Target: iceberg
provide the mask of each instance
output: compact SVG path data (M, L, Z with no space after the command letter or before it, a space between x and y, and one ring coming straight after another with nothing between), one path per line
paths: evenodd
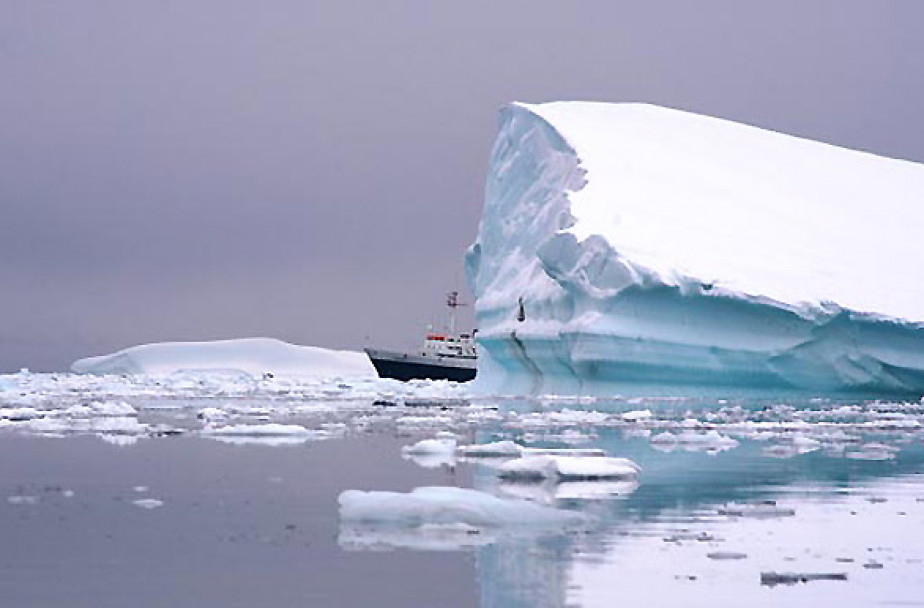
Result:
M232 370L259 377L264 375L330 378L334 377L375 379L377 375L367 356L360 352L332 350L309 346L298 346L268 337L200 342L175 342L148 344L131 347L112 354L81 359L74 362L71 367L75 373L100 374L170 374L182 371L223 371Z
M643 104L559 102L533 105L516 103L503 107L487 173L484 209L476 239L466 252L466 276L474 298L480 351L475 389L508 394L628 393L632 387L768 390L823 394L924 394L924 284L916 279L924 257L916 236L924 218L924 165L876 156L719 119Z

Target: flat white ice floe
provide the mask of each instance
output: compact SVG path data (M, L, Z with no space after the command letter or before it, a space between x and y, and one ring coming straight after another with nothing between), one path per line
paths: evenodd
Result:
M594 457L599 457L606 456L606 451L601 448L561 448L539 447L527 447L522 450L522 456L539 456L543 455L552 456Z
M639 466L631 460L623 458L562 456L541 455L539 456L528 456L508 461L498 467L499 476L503 479L514 480L526 480L549 479L564 481L593 480L636 479L640 470Z
M868 443L862 445L859 449L846 452L845 457L856 460L869 460L873 461L882 460L890 460L894 459L899 451L897 447L879 443Z
M151 498L144 498L142 499L137 499L131 502L137 506L144 509L149 510L158 508L164 505L164 503L162 500Z
M722 120L649 105L564 102L533 105L514 103L501 111L499 132L490 158L484 209L477 239L466 255L467 279L474 295L480 350L475 388L494 393L544 393L607 392L612 384L802 390L820 393L851 391L924 394L924 283L909 278L918 276L923 261L917 231L924 221L924 165L880 157Z
M462 456L473 458L487 458L510 457L516 457L520 455L524 448L510 440L504 440L504 441L458 446L457 453Z
M100 433L96 435L99 439L108 444L119 447L127 447L135 445L140 441L140 437L137 435L125 435Z
M402 453L409 455L451 455L455 453L456 447L456 440L449 438L436 438L434 439L424 439L412 445L402 447Z
M669 451L676 448L680 448L689 451L719 452L737 447L740 442L713 429L705 432L686 430L676 433L666 431L650 437L650 443L659 449Z
M138 412L135 407L128 403L123 401L93 401L88 404L80 404L69 407L62 412L63 415L75 418L88 418L96 416L103 417L130 417L137 416Z
M307 437L316 435L318 431L312 430L300 425L290 424L269 423L265 424L248 424L217 426L207 426L200 431L204 435L209 436L232 437Z
M309 346L299 346L268 338L248 338L244 339L201 342L179 342L139 345L108 355L80 359L72 364L73 371L80 373L105 374L169 374L187 370L233 370L260 377L267 373L277 376L310 377L376 378L376 374L367 356L360 352L332 350Z
M346 522L416 528L422 526L469 526L476 529L501 527L564 526L579 524L585 521L585 516L576 512L551 508L521 500L500 498L475 490L452 487L421 487L407 493L376 491L347 490L340 494L339 499L341 523Z
M326 439L329 435L326 431L310 429L300 425L272 423L264 424L248 424L217 426L208 425L199 432L202 436L228 444L241 445L258 445L270 447L279 447L299 445L311 440Z
M773 501L767 501L758 503L731 503L721 507L717 510L720 515L725 515L738 517L767 518L787 517L795 515L795 509L779 506Z
M0 408L0 420L3 420L16 422L30 420L43 417L45 413L31 407L15 407L13 408Z
M222 409L214 407L204 407L199 410L196 417L202 420L209 424L226 421L231 417L230 413Z
M146 434L150 429L149 425L139 422L137 418L124 416L104 416L93 418L79 418L51 417L37 418L20 423L17 429L22 431L45 435L62 435L95 433L109 435L134 436Z
M522 483L523 480L511 479L501 483L496 487L502 494L543 504L551 504L559 500L605 500L630 494L638 488L639 484L636 479L577 481L542 483Z
M447 437L442 438L424 439L412 445L402 447L402 456L425 468L438 468L444 466L455 466L456 439Z
M12 505L33 505L38 504L39 500L39 496L21 495L13 495L7 497L7 502Z

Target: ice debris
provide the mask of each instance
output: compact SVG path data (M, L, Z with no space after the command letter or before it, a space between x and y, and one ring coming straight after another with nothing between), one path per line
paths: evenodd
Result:
M164 503L162 500L151 498L144 498L132 501L132 504L144 509L149 510L158 508L164 505Z
M787 517L795 515L795 509L778 506L775 501L770 500L765 502L739 504L733 502L718 509L719 515L724 515L740 517L761 518L766 518Z
M561 481L637 479L640 469L637 464L626 458L558 456L543 455L545 456L528 456L508 461L498 466L499 478L510 480L530 480L549 479Z
M762 572L760 576L761 585L770 586L770 587L783 584L788 585L793 585L797 583L804 583L814 581L847 581L847 573L790 573Z
M585 516L576 512L551 508L521 500L499 498L480 491L454 487L419 487L408 493L377 491L346 490L338 497L341 521L415 528L426 525L454 526L463 525L475 528L549 526L567 526L585 522Z

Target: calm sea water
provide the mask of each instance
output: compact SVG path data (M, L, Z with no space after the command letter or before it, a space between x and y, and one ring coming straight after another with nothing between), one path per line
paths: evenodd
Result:
M917 430L862 439L887 444L881 459L856 459L825 449L790 453L768 450L766 442L743 439L735 449L704 451L682 446L656 446L649 437L614 428L596 428L582 446L602 446L612 455L630 457L643 467L639 483L611 487L501 484L485 463L465 462L424 467L401 457L401 447L429 434L381 430L289 446L233 445L197 436L151 437L130 445L114 445L93 436L42 437L4 433L0 438L0 598L3 606L152 607L439 606L443 607L686 606L821 606L924 605L924 450ZM461 486L588 513L594 524L579 531L489 536L475 546L455 547L450 542L425 551L415 533L347 542L341 535L337 497L345 489L405 491L430 484ZM505 436L503 424L468 426L466 441L488 441Z

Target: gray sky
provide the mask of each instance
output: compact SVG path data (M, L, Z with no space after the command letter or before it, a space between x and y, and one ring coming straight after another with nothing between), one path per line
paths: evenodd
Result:
M73 359L145 342L263 336L328 347L412 346L429 321L443 320L442 294L463 283L462 254L477 232L485 168L499 106L511 100L643 101L700 112L894 157L924 162L924 37L924 2L876 0L637 2L478 0L469 2L170 0L0 0L0 371L65 369Z

